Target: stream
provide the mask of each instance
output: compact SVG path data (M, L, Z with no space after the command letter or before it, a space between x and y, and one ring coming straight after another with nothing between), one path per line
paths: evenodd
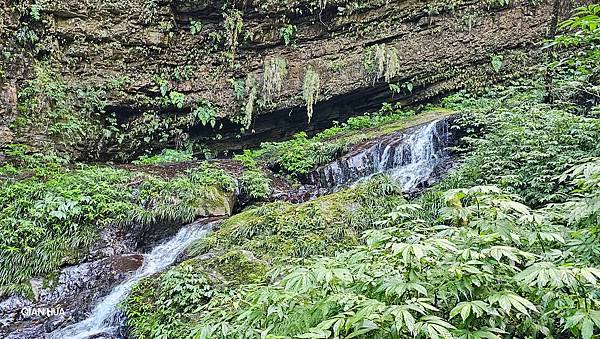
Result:
M55 339L70 338L86 338L95 336L100 334L104 335L109 334L118 335L119 330L122 326L122 318L117 308L118 304L126 297L133 286L143 278L160 272L172 265L179 255L194 241L204 236L210 229L211 224L199 222L186 225L180 229L176 235L169 240L153 248L151 252L143 256L143 265L136 271L134 275L113 289L110 294L103 299L99 304L95 306L89 317L82 321L68 326L63 329L54 332L50 334L49 338Z
M333 192L380 173L387 173L401 184L405 193L413 192L420 187L429 185L439 177L439 173L450 158L447 147L451 138L449 131L449 118L444 118L383 136L365 143L332 162L316 169L308 177L304 188L311 193L311 198ZM96 303L84 317L78 316L81 321L65 326L60 324L48 331L47 325L38 325L35 329L27 328L10 333L7 338L38 338L43 336L54 339L71 338L121 338L125 336L124 319L117 305L124 300L137 282L144 278L163 271L175 263L187 247L193 242L210 232L213 222L199 221L184 226L170 239L158 244L146 254L141 255L142 261L137 269L123 280L114 284L112 289L98 296ZM86 305L76 305L76 309L86 310ZM3 307L0 302L0 314Z

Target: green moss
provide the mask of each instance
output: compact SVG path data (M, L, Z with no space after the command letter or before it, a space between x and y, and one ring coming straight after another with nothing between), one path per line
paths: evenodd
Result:
M246 284L260 283L265 281L268 265L267 264L256 259L251 252L239 250L233 250L208 261L207 265L218 272L227 282L231 282L237 285Z
M226 252L234 249L249 250L259 258L270 262L290 257L305 257L316 254L331 254L340 248L359 243L357 236L359 231L368 227L377 220L378 216L389 213L397 203L403 200L399 189L385 177L381 176L355 187L301 204L293 204L282 202L270 203L238 214L224 221L219 230L196 242L192 247L193 253L197 255L209 252Z

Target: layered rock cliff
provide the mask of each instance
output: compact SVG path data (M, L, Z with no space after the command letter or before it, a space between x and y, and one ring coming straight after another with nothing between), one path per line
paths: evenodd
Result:
M0 106L0 143L20 142L40 147L51 147L88 159L127 158L144 151L189 143L206 144L222 149L235 149L261 140L281 138L300 130L317 130L355 114L379 108L382 102L396 100L403 104L421 102L463 87L483 87L488 83L523 72L541 53L533 48L548 33L553 14L553 1L453 0L422 1L410 0L277 0L257 1L129 0L125 1L71 0L10 0L0 9L2 48ZM571 8L570 1L562 0L563 8Z

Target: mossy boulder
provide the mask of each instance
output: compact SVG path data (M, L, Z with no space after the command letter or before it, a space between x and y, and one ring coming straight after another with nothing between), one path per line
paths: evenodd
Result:
M247 210L224 221L218 230L192 245L191 253L195 255L210 253L225 253L234 249L250 251L259 258L270 263L274 260L283 260L290 257L307 257L312 255L331 254L341 248L359 243L358 235L362 229L369 228L384 215L392 211L403 199L400 188L385 176L378 176L369 181L347 189L300 204L293 204L285 202L275 202Z
M252 252L244 250L233 250L207 260L205 264L220 275L225 281L236 285L258 283L265 282L268 269L268 264L256 258Z

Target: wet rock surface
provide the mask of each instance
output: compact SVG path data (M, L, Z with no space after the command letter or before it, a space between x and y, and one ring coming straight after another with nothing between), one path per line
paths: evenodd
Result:
M123 254L81 264L63 269L55 282L45 282L39 281L33 283L35 300L33 301L18 296L14 296L0 303L0 336L8 338L42 338L45 332L50 332L69 323L82 319L98 300L109 292L113 286L130 276L143 264L143 256L139 254ZM47 283L53 286L43 286Z
M330 163L320 167L310 173L307 180L308 184L305 188L312 188L313 194L326 194L379 173L386 173L396 180L404 187L405 193L413 192L419 187L434 179L435 172L443 168L450 158L450 154L447 148L454 138L449 128L453 117L445 117L437 120L400 131L369 141L354 147L352 151Z

